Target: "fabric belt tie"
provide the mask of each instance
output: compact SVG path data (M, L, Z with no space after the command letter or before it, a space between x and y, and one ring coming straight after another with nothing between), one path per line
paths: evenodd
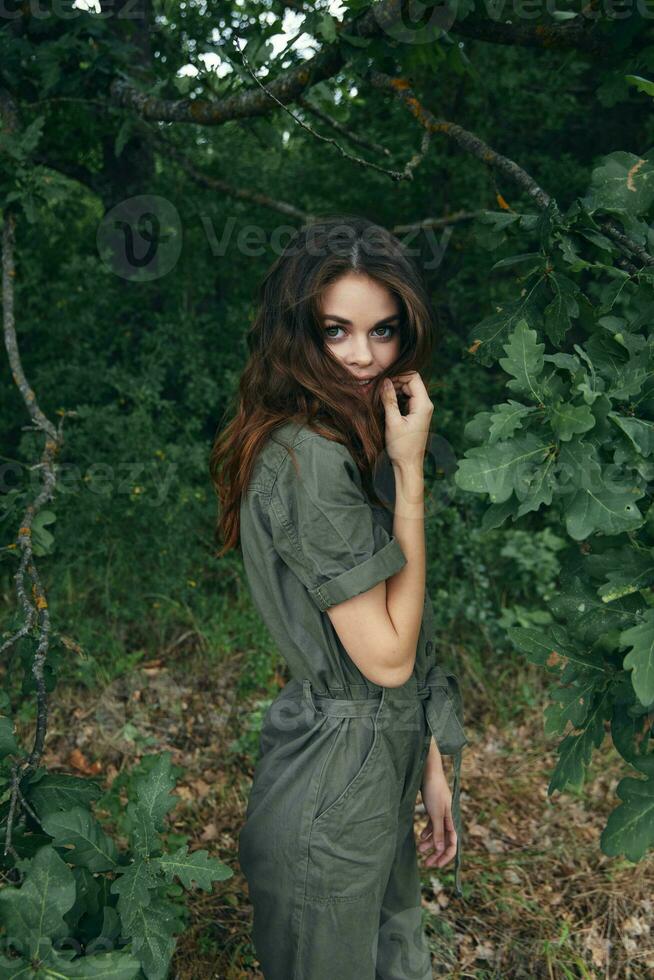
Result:
M460 793L462 749L468 742L463 729L463 707L458 680L455 674L446 672L440 665L434 665L429 671L425 680L425 686L418 689L418 696L423 700L426 719L441 755L451 755L453 760L452 816L457 838L457 846L455 858L455 888L457 896L462 896L461 877L461 860L462 828L460 806Z

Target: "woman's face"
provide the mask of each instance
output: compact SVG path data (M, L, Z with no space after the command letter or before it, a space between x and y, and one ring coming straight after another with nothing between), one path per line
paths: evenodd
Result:
M399 357L401 309L399 301L386 286L362 273L348 272L324 288L319 305L320 319L326 345L334 356L338 358L356 379L372 378L388 368ZM370 386L362 383L363 388L368 390Z

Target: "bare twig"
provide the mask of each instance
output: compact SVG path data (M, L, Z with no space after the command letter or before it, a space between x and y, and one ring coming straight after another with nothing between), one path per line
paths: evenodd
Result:
M413 171L424 159L428 151L431 139L431 135L430 131L426 129L422 137L420 150L415 153L405 166L405 174L412 177Z
M405 167L404 171L397 171L388 169L347 152L335 139L323 135L319 133L289 110L257 77L251 68L243 51L235 45L242 60L244 66L258 86L292 118L294 122L307 131L315 138L336 147L342 156L350 161L384 174L397 181L412 178L412 172Z
M300 96L296 101L299 106L312 113L318 118L346 137L352 144L357 145L364 149L390 157L391 154L389 149L371 140L365 138L353 132L347 127L319 108L304 96Z
M437 218L433 217L423 219L413 223L396 225L391 229L393 234L398 235L426 229L432 229L447 226L461 222L475 219L483 213L483 209L474 212L460 211Z

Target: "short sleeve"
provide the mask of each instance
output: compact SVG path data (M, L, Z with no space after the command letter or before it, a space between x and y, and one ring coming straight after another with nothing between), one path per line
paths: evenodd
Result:
M289 453L282 462L272 490L270 504L270 523L275 550L303 583L313 601L321 611L366 591L398 572L406 563L406 558L398 542L374 517L372 508L363 491L360 474L352 456L346 447L319 436L309 436L293 447L300 474L295 469Z

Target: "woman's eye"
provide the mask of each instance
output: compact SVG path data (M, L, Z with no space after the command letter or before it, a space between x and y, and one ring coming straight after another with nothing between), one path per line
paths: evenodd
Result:
M384 340L389 339L397 332L397 328L390 325L383 325L372 330L372 335ZM333 339L336 339L337 334L330 334L329 331L337 331L343 329L340 325L331 325L324 328L327 336ZM384 334L380 334L375 331L388 331Z

